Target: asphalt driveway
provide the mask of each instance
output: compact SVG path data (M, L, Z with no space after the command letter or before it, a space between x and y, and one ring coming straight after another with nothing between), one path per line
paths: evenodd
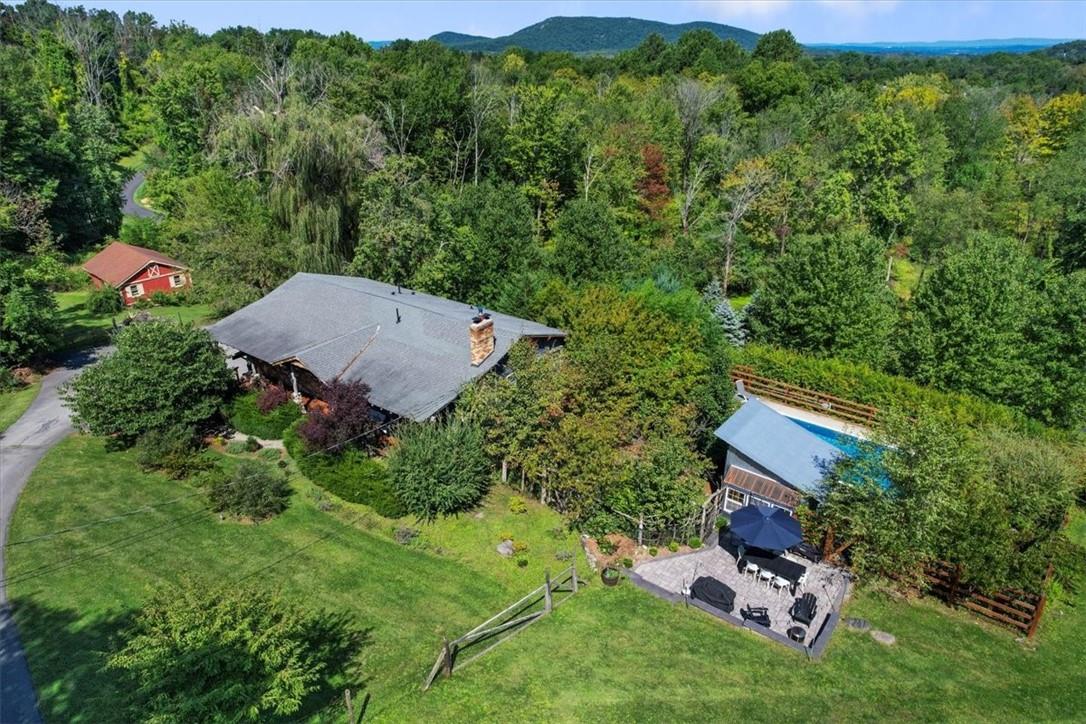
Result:
M36 704L36 696L7 598L4 580L3 555L8 535L9 524L19 495L37 464L49 449L73 431L68 409L62 405L58 388L95 360L102 350L93 350L75 355L42 379L40 392L26 412L0 436L0 724L36 723L41 721Z

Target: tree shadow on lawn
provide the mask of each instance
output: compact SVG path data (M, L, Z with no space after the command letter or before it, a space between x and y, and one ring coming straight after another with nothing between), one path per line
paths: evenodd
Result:
M123 671L107 669L107 659L123 645L122 634L133 623L135 612L108 613L89 621L75 610L50 607L24 595L11 603L21 642L26 653L42 716L45 721L94 722L124 720L133 700L136 685ZM287 717L263 717L261 721L294 722L316 717L321 721L340 721L345 711L343 690L350 687L355 699L355 711L364 710L370 696L364 692L369 679L363 675L360 663L362 650L371 643L371 628L357 626L349 614L325 611L310 627L307 637L321 661L326 662L325 672L318 689L307 696L300 710Z

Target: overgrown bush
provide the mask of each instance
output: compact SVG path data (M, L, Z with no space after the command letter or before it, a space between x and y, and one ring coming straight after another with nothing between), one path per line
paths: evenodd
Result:
M597 540L597 546L601 553L605 555L610 555L614 553L617 548L616 544L606 538L602 538L602 537Z
M514 514L527 514L527 506L525 500L518 496L512 496L509 501L509 511Z
M320 399L324 404L313 406L303 422L297 429L308 451L336 451L349 442L355 442L373 428L374 422L370 415L369 387L361 382L346 382L337 380L322 387Z
M209 463L201 455L201 442L193 428L179 425L163 430L151 430L141 436L135 446L137 464L145 470L159 470L174 479L182 479L199 470L206 469Z
M390 455L389 469L395 489L408 511L424 519L431 520L439 515L448 515L470 508L479 502L487 490L490 467L490 462L484 449L483 431L477 426L467 422L456 420L438 424L423 424L407 427L402 430L399 442Z
M115 288L108 286L103 287L93 290L88 297L85 304L86 308L92 313L98 315L115 314L121 311L124 307L123 301L119 292Z
M281 404L270 407L267 411L262 411L263 393L250 392L239 396L232 400L227 409L227 416L231 426L240 432L268 440L281 439L286 429L303 415L300 408L293 404Z
M125 327L114 336L115 352L85 370L65 388L64 397L73 414L76 424L99 436L112 436L130 443L147 431L166 429L176 425L199 427L215 417L233 383L234 375L227 367L221 349L206 330L170 321L154 321Z
M24 383L14 374L12 370L5 366L0 365L0 392L14 391L24 386Z
M181 722L293 719L310 699L324 701L333 693L332 681L354 673L355 661L366 636L343 615L288 603L278 593L229 581L216 585L190 579L155 590L126 630L120 634L121 647L109 656L106 666L119 679L132 707L123 718L132 721Z
M283 437L286 448L302 473L313 482L328 491L349 502L365 504L371 507L380 515L395 519L405 514L405 508L393 489L387 469L384 463L371 457L361 450L349 448L336 455L324 453L309 454L298 435L296 426L287 429Z
M217 512L224 512L234 516L260 520L273 516L283 511L287 506L290 494L290 488L283 474L275 468L254 460L244 460L229 474L212 475L208 481L208 494Z
M749 344L734 353L733 363L751 366L756 374L888 410L899 410L914 416L920 410L934 411L956 422L973 427L989 425L1032 433L1042 433L1043 427L1010 408L959 393L941 391L919 385L905 378L877 371L863 364L830 358L810 356L763 345Z

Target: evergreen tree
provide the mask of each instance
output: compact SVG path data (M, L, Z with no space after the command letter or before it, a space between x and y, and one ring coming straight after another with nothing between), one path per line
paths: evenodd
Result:
M728 299L724 297L714 308L714 316L719 322L725 337L729 343L735 346L742 346L746 343L747 333L741 317L734 309Z

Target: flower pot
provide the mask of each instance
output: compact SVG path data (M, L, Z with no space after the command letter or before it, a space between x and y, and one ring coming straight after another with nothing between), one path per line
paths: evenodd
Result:
M619 570L612 566L606 566L601 572L601 580L604 585L609 586L616 586L621 580L621 574Z

